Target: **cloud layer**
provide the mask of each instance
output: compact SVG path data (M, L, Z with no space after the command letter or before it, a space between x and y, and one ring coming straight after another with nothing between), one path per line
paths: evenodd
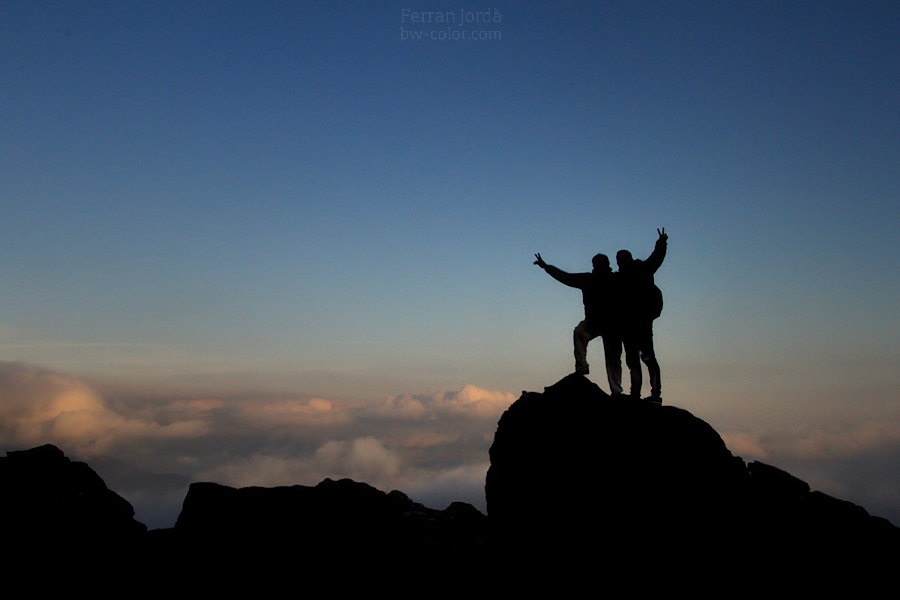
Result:
M323 479L350 477L385 490L400 489L437 507L456 500L470 501L484 511L483 486L490 445L498 417L515 399L514 395L468 385L457 391L439 390L421 394L392 396L375 405L363 405L297 394L193 392L103 386L21 363L0 363L0 442L6 446L29 447L53 442L72 456L89 461L108 455L155 473L173 473L234 486L314 485ZM147 496L147 491L132 486L124 495Z
M325 478L354 478L384 490L401 489L416 500L441 509L454 500L467 501L485 511L483 488L489 449L499 417L516 396L468 385L456 391L436 390L426 393L391 396L376 404L361 404L298 394L217 392L205 393L149 388L109 387L21 363L0 363L0 445L24 448L52 442L74 457L100 464L109 456L149 472L118 479L115 471L103 472L109 485L135 504L139 518L154 526L171 526L188 481L211 481L234 486L314 485ZM778 466L808 481L814 488L863 505L873 513L900 522L900 486L893 475L900 466L900 421L886 420L814 427L722 432L723 439L734 454ZM151 474L168 472L182 476L175 484Z
M887 419L878 422L868 421L856 423L831 424L814 427L773 428L755 431L727 431L721 434L731 452L747 461L756 460L782 468L809 483L812 488L861 505L872 514L889 519L900 526L900 482L896 477L900 464L900 422Z
M117 445L139 439L187 438L203 436L208 430L205 422L190 418L164 422L152 419L122 415L109 407L93 388L80 380L18 363L0 363L0 441L9 444L28 446L51 443L70 449L85 457L107 452Z

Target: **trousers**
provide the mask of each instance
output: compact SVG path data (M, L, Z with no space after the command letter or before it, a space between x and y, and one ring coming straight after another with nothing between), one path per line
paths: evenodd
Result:
M623 339L626 358L626 364L629 368L631 380L631 388L630 393L635 396L640 396L642 385L642 377L641 360L648 368L651 391L651 396L659 398L661 393L660 368L656 358L653 343L652 321L643 321L631 324L624 332Z
M602 327L586 318L575 329L573 335L576 372L585 372L589 369L586 357L588 344L592 339L602 336L603 342L608 383L612 394L621 394L623 390L622 385L622 365L621 361L622 343L618 336L607 331L604 335Z

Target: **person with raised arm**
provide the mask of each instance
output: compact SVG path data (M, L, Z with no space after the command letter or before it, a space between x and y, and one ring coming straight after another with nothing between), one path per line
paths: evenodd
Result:
M662 403L661 390L660 369L655 354L653 342L653 321L660 316L663 306L662 293L654 282L654 275L661 265L666 255L668 237L664 229L657 229L659 236L652 254L644 261L634 259L629 251L621 250L616 254L620 289L617 297L620 303L618 309L622 317L621 326L621 338L624 344L627 365L631 376L631 395L640 398L642 382L641 360L648 366L651 394L647 399L658 404Z
M615 395L622 393L622 366L621 362L622 344L617 324L618 316L613 312L616 274L612 272L608 256L598 253L592 260L593 270L589 273L568 273L554 266L547 264L538 252L534 264L539 266L560 283L582 290L585 317L575 329L573 334L574 342L575 372L584 375L589 374L589 366L586 357L588 344L592 339L602 336L604 348L607 376L611 393Z

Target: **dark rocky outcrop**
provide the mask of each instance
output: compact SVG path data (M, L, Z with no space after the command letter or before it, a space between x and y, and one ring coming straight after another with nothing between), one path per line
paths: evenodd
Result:
M605 590L621 596L689 589L706 595L727 590L735 594L850 589L856 593L889 581L900 550L900 530L853 504L811 490L806 483L775 467L734 457L711 426L682 409L623 398L611 398L583 376L572 375L539 393L525 393L501 417L494 440L486 485L489 519L469 505L457 502L442 511L425 508L397 490L387 494L361 482L326 480L314 487L232 488L212 483L192 483L175 528L148 532L134 520L131 506L108 488L86 464L68 460L55 446L45 446L0 457L0 511L8 557L2 566L12 578L38 582L31 595L44 598L66 595L73 581L89 582L94 597L159 597L163 595L233 596L327 591L344 595L378 589L444 596L476 592L570 595Z
M791 574L830 571L854 577L898 557L899 530L884 519L869 516L863 508L809 490L809 485L778 469L761 463L746 464L730 453L718 434L706 423L682 409L621 397L610 397L582 375L570 375L541 393L526 393L502 415L490 452L491 464L486 483L487 506L498 550L545 576L545 581L570 583L604 575L665 588L684 578L715 585L747 578L748 569L762 568L753 580L762 586Z
M4 490L0 497L0 513L5 517L4 535L7 542L28 543L34 540L77 540L80 545L118 543L124 540L132 539L146 532L146 526L134 520L134 510L129 503L107 487L103 480L85 463L72 461L53 445L46 445L28 450L8 452L6 458L0 458L0 478Z
M431 509L414 502L397 489L387 494L366 484L347 479L336 481L326 479L314 487L296 486L270 488L252 487L237 489L213 483L195 483L191 485L174 530L181 536L195 538L239 538L257 540L273 537L295 537L316 548L353 546L358 549L369 548L376 552L388 549L405 554L426 550L448 554L480 552L486 537L486 517L469 504L457 502L444 510Z
M284 593L287 589L361 591L381 586L397 590L439 585L442 590L459 592L486 579L488 569L487 518L470 505L457 502L439 511L414 502L399 490L387 493L351 480L325 480L315 487L233 488L212 483L192 483L174 529L149 531L134 520L131 505L113 492L86 464L70 461L58 448L49 445L0 457L0 507L5 548L10 549L2 570L25 581L40 581L31 591L33 597L58 597L68 594L73 581L89 582L93 597L159 597L166 594L234 597L241 594Z
M140 559L146 537L146 526L134 520L134 511L129 503L107 487L103 480L85 463L70 460L55 446L45 445L28 450L7 452L6 458L0 458L0 514L4 554L0 568L10 597L56 598L76 595L73 589L90 590L87 595L104 598L115 596L143 571Z
M297 577L298 569L321 582L339 583L342 592L368 590L382 586L415 589L441 582L444 589L461 591L480 580L487 567L487 518L468 503L454 503L445 510L433 510L414 502L399 490L385 493L370 486L347 479L336 481L326 479L314 487L299 486L268 488L252 487L237 489L212 483L192 483L175 527L168 534L168 547L175 549L175 555L215 575L216 581L231 574L229 586L238 584L258 591L261 585L274 590L286 577ZM265 583L255 575L246 580L233 575L268 573Z

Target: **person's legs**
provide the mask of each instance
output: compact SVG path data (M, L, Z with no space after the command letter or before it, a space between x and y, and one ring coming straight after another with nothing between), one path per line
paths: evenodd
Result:
M576 367L576 373L588 374L589 370L589 366L586 359L587 347L589 341L600 335L585 318L576 328L573 333L574 345L574 352Z
M610 334L605 334L603 340L607 376L611 394L620 394L623 392L622 383L622 364L621 360L622 350L622 342L618 335Z
M641 356L640 348L636 337L632 331L628 331L623 337L626 365L629 367L631 384L630 385L630 395L640 397L642 385Z
M651 397L656 398L661 398L661 389L660 370L658 362L655 356L653 344L652 321L642 325L640 348L640 352L641 358L648 368L651 391Z

